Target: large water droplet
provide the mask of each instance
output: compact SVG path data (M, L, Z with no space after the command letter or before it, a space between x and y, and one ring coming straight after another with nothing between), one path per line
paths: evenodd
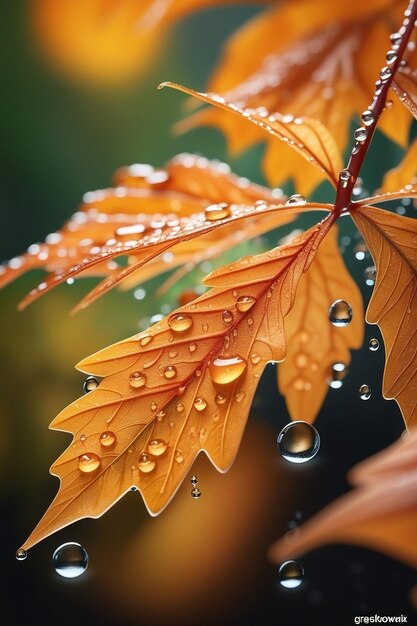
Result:
M295 588L301 585L304 575L304 570L302 566L296 561L291 560L285 562L280 566L279 571L279 580L281 585L286 588Z
M148 473L154 470L156 463L153 457L152 457L145 453L142 453L139 457L138 461L138 465L139 469L142 473Z
M195 487L191 490L191 496L195 499L199 498L201 496L201 492L199 488Z
M207 406L207 402L204 398L200 397L196 397L193 404L195 409L199 411L200 412L204 410Z
M177 370L175 366L171 365L169 366L167 366L164 370L164 375L167 379L171 379L175 377L177 374Z
M348 372L345 364L341 362L337 362L332 364L331 369L329 382L329 386L334 389L338 389L342 387L344 378L345 378Z
M370 387L366 384L362 384L359 389L360 399L365 400L369 400L371 397L371 391Z
M329 313L328 313L330 322L335 326L340 327L344 327L348 325L352 320L353 313L351 308L349 304L343 300L339 299L332 303L329 309Z
M222 385L227 385L238 379L244 372L246 368L246 360L237 355L230 357L218 357L210 364L209 369L212 380L216 383Z
M129 386L135 389L140 388L145 385L146 381L146 375L141 372L138 371L131 373L129 379Z
M361 116L362 122L365 126L369 126L373 124L375 120L375 118L372 112L368 109L362 113L362 118Z
M370 350L373 351L377 351L379 347L379 340L375 338L371 338L368 345Z
M281 431L278 436L277 441L278 448L284 459L293 463L304 463L311 460L317 453L320 447L320 436L316 429L309 423L302 421L294 421L286 425Z
M99 456L97 454L88 452L84 454L79 457L78 462L78 467L81 472L86 473L90 473L96 470L100 467L101 463Z
M205 219L208 221L215 221L223 219L229 217L231 213L230 209L227 204L223 203L218 204L214 204L209 206L205 208Z
M27 557L27 551L21 548L16 551L15 556L17 560L22 561L26 559Z
M156 438L152 440L151 440L148 445L148 452L154 456L159 456L163 455L166 451L168 447L168 445L166 441L165 441L161 438Z
M227 310L222 313L222 320L226 323L228 324L232 322L233 320L233 314L229 311Z
M172 330L179 333L187 331L191 327L193 323L192 319L189 315L183 314L175 314L170 317L168 321L168 325L170 326Z
M306 198L300 194L292 194L288 199L285 204L287 205L302 204L300 205L306 204Z
M108 448L112 447L115 444L116 440L116 436L114 432L110 431L104 431L100 436L100 444L104 447Z
M88 565L89 559L87 551L80 544L73 542L68 542L58 547L53 553L52 560L55 571L61 576L65 578L74 578L83 574L86 570Z
M256 302L255 298L251 296L243 296L239 297L236 303L237 310L241 312L245 312L251 309Z
M83 392L86 394L94 390L98 387L99 383L98 379L92 376L88 376L90 377L87 377L83 384Z
M376 270L375 266L369 266L371 267L367 267L364 271L364 276L366 285L371 286L375 285L376 275Z

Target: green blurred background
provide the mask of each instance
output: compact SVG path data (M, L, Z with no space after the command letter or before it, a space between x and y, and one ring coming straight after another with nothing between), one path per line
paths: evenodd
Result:
M364 349L354 354L350 374L341 390L330 392L316 424L323 438L320 457L305 467L287 467L277 458L275 437L290 418L276 390L274 369L271 365L263 376L238 462L227 476L219 476L204 458L196 464L203 496L199 502L192 502L185 484L167 511L159 519L149 519L137 494L129 494L101 519L83 521L36 546L23 564L15 561L14 552L36 524L57 489L56 479L48 476L48 468L70 440L64 433L47 432L48 424L57 413L81 393L82 378L72 366L87 354L135 332L144 319L175 306L179 287L159 302L153 295L155 284L145 286L148 296L139 302L130 292L112 292L80 314L70 317L69 310L94 283L90 278L59 288L20 314L15 307L41 275L32 272L0 292L2 391L0 431L2 563L4 570L2 607L10 625L48 624L155 625L298 624L309 625L352 624L352 616L369 612L409 614L409 623L417 623L406 592L416 580L415 572L381 555L353 547L328 547L305 557L306 580L297 591L278 589L276 568L266 561L266 548L293 523L296 510L304 520L346 490L345 472L356 462L389 444L403 431L402 419L395 404L381 400L383 348L372 354L365 348L370 337L380 337L377 329L368 327ZM170 80L203 89L227 36L260 9L236 6L208 10L191 16L172 29L144 73L122 86L90 88L67 78L45 59L35 41L28 18L30 2L17 0L0 4L2 95L0 195L1 202L0 257L10 259L58 228L72 214L86 191L110 185L112 172L119 166L141 161L159 165L181 151L199 152L208 157L228 160L224 138L217 131L202 128L182 136L173 136L172 125L184 115L182 95L155 90L160 81ZM91 565L86 575L72 582L61 579L52 571L51 554L60 543L80 540L90 553ZM396 163L402 152L378 136L372 160L368 160L363 177L369 190L378 186L382 172ZM364 286L363 271L370 261L359 262L354 258L355 232L349 220L342 220L341 235L352 239L345 246L345 259L368 301L371 288ZM259 168L263 146L258 146L230 163L236 173L264 183ZM357 390L363 381L371 385L374 397L368 402L360 402ZM204 271L197 268L180 289L200 282ZM277 244L276 232L255 247ZM323 198L325 186L314 197Z

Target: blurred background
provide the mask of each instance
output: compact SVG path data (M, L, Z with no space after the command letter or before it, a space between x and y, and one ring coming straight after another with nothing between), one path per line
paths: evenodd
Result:
M350 466L388 445L404 431L397 404L381 399L383 348L370 353L368 339L380 336L377 327L367 327L364 348L354 352L349 374L340 390L331 389L316 423L323 443L319 455L305 466L290 466L279 458L275 438L289 419L284 401L277 393L274 366L269 366L262 378L237 461L228 475L219 475L204 456L195 464L202 496L198 501L190 498L190 485L186 481L167 510L158 518L150 519L138 494L130 493L99 520L84 520L37 545L23 563L15 561L14 552L34 527L55 494L58 480L47 473L50 465L69 442L68 434L47 431L50 420L81 393L83 377L72 368L81 358L113 342L133 334L154 316L175 307L181 291L199 284L211 267L198 268L160 301L154 297L156 283L143 285L147 296L138 300L132 292L112 292L75 317L68 311L95 282L89 278L59 288L20 314L15 306L42 275L33 272L0 292L2 392L0 429L1 561L4 568L1 609L11 625L89 624L135 626L294 624L329 626L353 623L354 614L408 614L408 623L417 623L417 614L408 601L408 591L416 581L416 573L404 565L363 548L332 545L303 557L304 584L293 590L280 587L276 568L266 560L267 547L276 539L349 489L344 477ZM104 77L92 66L85 71L72 50L70 68L48 50L45 20L53 30L54 9L60 0L42 1L17 0L0 4L2 95L0 194L1 206L0 257L10 259L58 228L73 213L86 191L109 186L114 169L137 161L159 166L175 154L186 150L229 161L237 173L264 184L259 167L263 147L259 145L230 162L223 136L213 129L197 129L185 135L173 136L172 125L184 115L184 96L155 90L159 82L169 80L203 89L227 36L261 8L241 6L211 8L187 17L139 53L131 32L118 31L111 42L104 42L110 60ZM55 548L66 541L78 541L87 549L91 563L85 575L68 581L55 574L50 557ZM362 176L369 191L378 186L382 172L397 163L401 152L380 135ZM350 220L342 220L340 231L345 260L368 302L371 292L362 275L371 258L356 259L355 248L360 241ZM294 225L255 242L245 252L267 248L292 229ZM367 402L360 401L358 389L363 382L372 386L372 398ZM95 45L84 32L79 45L87 50ZM66 25L70 33L78 28L76 17ZM401 212L411 215L415 209L403 203ZM313 198L321 199L326 190L323 186Z

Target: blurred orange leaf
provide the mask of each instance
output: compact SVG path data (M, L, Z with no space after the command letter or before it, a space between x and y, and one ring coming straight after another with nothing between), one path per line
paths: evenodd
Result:
M417 183L417 138L410 146L405 154L403 159L398 166L390 170L385 174L382 187L382 191L388 191L404 187L408 184Z
M63 410L51 424L51 428L73 433L73 442L50 469L62 482L57 496L23 547L27 549L53 532L83 517L98 517L133 486L140 490L150 514L156 515L168 504L200 451L204 451L219 471L227 471L234 460L259 378L268 361L281 361L287 353L283 322L293 304L298 281L311 264L318 246L332 224L332 219L326 219L290 244L257 256L243 259L209 275L206 280L213 288L192 303L180 308L145 332L113 345L84 360L77 366L80 370L103 379L98 387Z
M395 75L395 78L392 84L392 88L398 96L400 100L417 120L417 70L412 70L409 66L404 67L400 67Z
M328 234L320 247L308 272L301 277L294 306L284 322L288 345L287 358L278 366L278 381L280 393L285 397L287 406L292 419L313 422L321 406L329 388L329 380L331 376L331 367L333 363L343 363L346 367L350 362L350 349L362 347L364 328L362 296L359 289L346 269L338 247L338 230L336 225ZM330 323L328 313L330 305L338 299L345 300L351 306L353 313L352 322L343 328L337 327Z

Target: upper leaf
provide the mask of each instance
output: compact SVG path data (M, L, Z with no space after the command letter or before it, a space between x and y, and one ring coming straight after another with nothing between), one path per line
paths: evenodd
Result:
M407 185L412 184L417 182L417 139L415 139L406 152L404 158L398 166L386 172L383 180L382 191L388 191L397 190L403 188Z
M227 471L235 457L259 378L267 362L282 360L287 352L283 321L293 304L298 281L309 266L321 241L333 221L327 219L290 244L261 255L244 259L210 275L206 281L215 287L190 304L181 308L145 332L113 345L82 361L77 367L83 371L103 378L98 387L62 411L52 423L52 428L73 433L73 442L52 467L50 472L60 477L61 485L55 500L23 547L27 549L51 533L80 518L100 516L132 486L140 490L149 511L155 515L167 505L184 478L199 451L204 450L219 471Z
M417 120L417 70L413 70L407 66L405 67L400 67L395 75L395 78L391 86L398 96L400 100Z
M395 214L375 207L361 206L351 211L352 218L360 231L372 255L377 271L375 286L366 315L367 322L378 325L383 336L386 352L386 363L383 384L384 398L397 400L407 426L417 425L416 395L417 381L417 342L416 321L417 299L417 220Z

